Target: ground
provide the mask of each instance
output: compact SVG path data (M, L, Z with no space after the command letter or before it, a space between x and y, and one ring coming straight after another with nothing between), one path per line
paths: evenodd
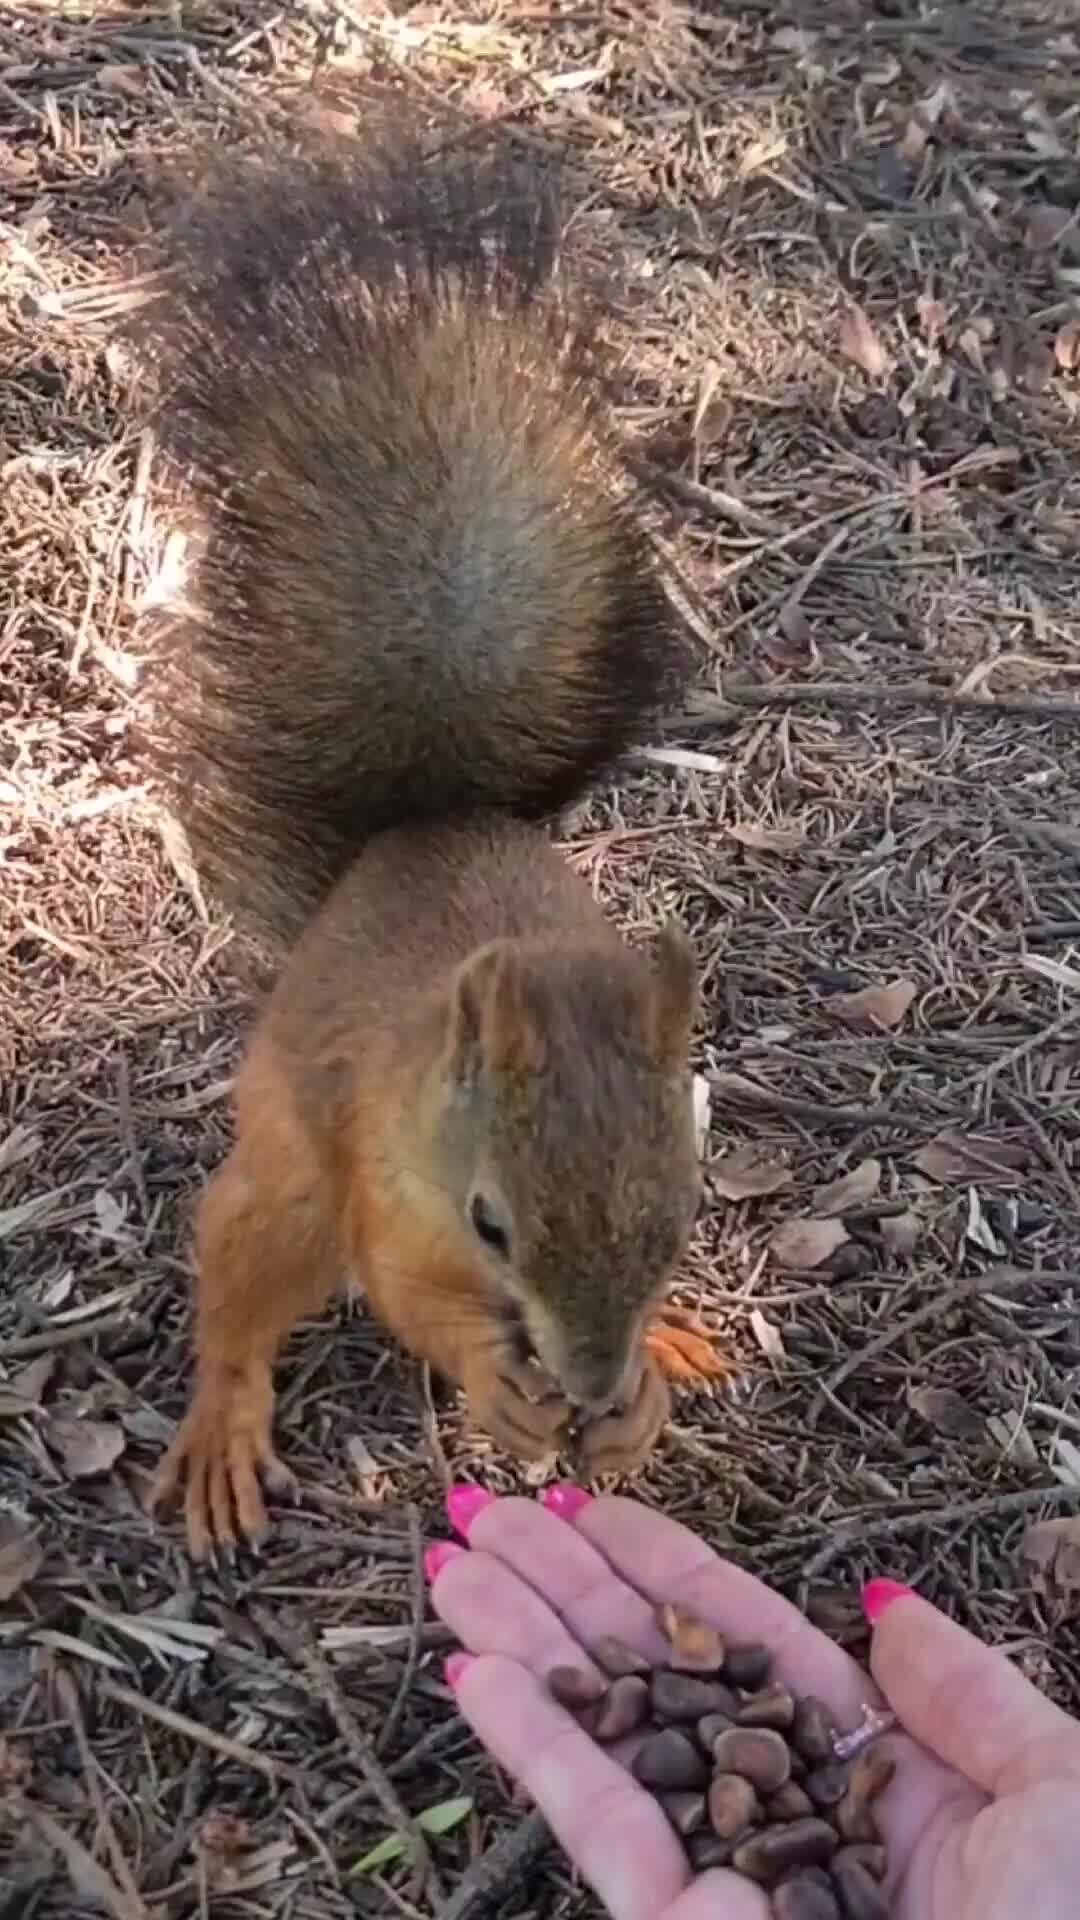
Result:
M0 1869L3 1920L108 1912L125 1920L432 1912L439 1896L398 1861L357 1878L352 1868L390 1829L386 1780L410 1814L470 1794L474 1810L433 1847L459 1914L580 1915L593 1909L556 1857L530 1879L527 1853L482 1855L536 1835L453 1712L417 1565L449 1474L517 1485L440 1387L429 1392L362 1314L303 1330L282 1367L282 1441L304 1489L255 1571L193 1577L174 1529L151 1527L140 1498L184 1397L190 1202L229 1138L229 1081L251 1004L250 971L154 811L130 725L141 655L137 613L163 557L153 441L142 434L114 324L145 218L144 163L212 121L225 139L299 111L348 128L392 94L458 130L486 120L568 160L576 239L614 271L627 443L661 488L654 522L702 656L696 705L575 818L566 849L633 936L680 913L705 967L707 1006L697 1049L709 1193L679 1297L727 1342L742 1376L728 1395L687 1394L638 1491L786 1590L859 1653L857 1583L873 1570L905 1577L1011 1653L1057 1698L1080 1707L1080 1637L1069 1602L1080 1516L1080 962L1079 616L1080 506L1080 42L1067 4L831 0L680 8L658 0L372 8L326 0L37 3L0 18L0 531L6 592L0 647L0 1692L10 1809Z

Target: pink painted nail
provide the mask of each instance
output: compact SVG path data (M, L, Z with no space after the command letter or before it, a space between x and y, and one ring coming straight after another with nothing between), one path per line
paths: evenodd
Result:
M469 1531L477 1516L483 1509L494 1502L496 1496L485 1489L472 1484L460 1483L451 1488L445 1500L450 1523L454 1529L463 1539L467 1539Z
M895 1601L905 1597L914 1597L914 1589L888 1578L878 1578L870 1581L862 1588L861 1602L865 1616L871 1625L876 1625Z
M583 1509L591 1503L593 1496L583 1489L571 1483L557 1483L545 1488L541 1496L542 1503L549 1512L568 1522L573 1522Z
M444 1673L447 1684L456 1691L465 1672L473 1664L475 1656L458 1650L447 1657L444 1668Z
M452 1559L461 1555L466 1550L452 1542L439 1541L426 1548L423 1559L424 1573L429 1584L433 1583L445 1565Z

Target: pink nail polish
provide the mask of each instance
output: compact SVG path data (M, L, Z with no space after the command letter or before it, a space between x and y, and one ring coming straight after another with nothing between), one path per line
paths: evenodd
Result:
M583 1509L592 1502L592 1497L587 1491L571 1483L556 1483L545 1489L541 1496L542 1503L549 1512L568 1522L573 1522Z
M870 1581L862 1589L861 1602L865 1616L871 1625L876 1625L894 1602L905 1597L914 1597L914 1589L888 1578L878 1578Z
M495 1495L484 1489L473 1484L459 1483L451 1488L445 1501L451 1526L463 1539L467 1539L469 1531L478 1514L495 1500Z
M466 1550L454 1543L441 1541L432 1544L426 1549L423 1559L424 1573L429 1584L433 1583L445 1565L452 1559L461 1555Z
M457 1651L447 1657L444 1668L444 1674L447 1683L452 1689L456 1690L464 1674L473 1663L475 1657L462 1651Z

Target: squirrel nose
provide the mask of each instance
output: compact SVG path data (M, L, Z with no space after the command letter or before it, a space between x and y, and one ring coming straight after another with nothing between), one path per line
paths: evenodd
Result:
M568 1398L594 1418L617 1411L629 1394L631 1368L625 1356L605 1357L594 1360L579 1361L570 1371L570 1378L563 1384Z

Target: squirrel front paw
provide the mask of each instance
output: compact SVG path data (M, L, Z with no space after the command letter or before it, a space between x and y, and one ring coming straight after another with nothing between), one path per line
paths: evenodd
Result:
M570 1406L550 1377L534 1362L524 1362L500 1347L475 1358L465 1374L464 1389L472 1417L500 1447L526 1461L538 1460L558 1449L570 1422Z
M295 1491L295 1478L277 1457L272 1444L273 1389L270 1369L259 1367L218 1380L198 1382L192 1404L152 1483L147 1504L152 1512L176 1499L183 1485L188 1548L193 1559L204 1562L216 1548L230 1555L238 1534L254 1545L266 1535L268 1524L260 1480L275 1494L286 1498Z
M643 1354L641 1369L633 1396L625 1407L591 1420L579 1431L577 1449L581 1472L590 1479L605 1474L630 1472L647 1458L670 1413L670 1396L663 1372L649 1349Z

